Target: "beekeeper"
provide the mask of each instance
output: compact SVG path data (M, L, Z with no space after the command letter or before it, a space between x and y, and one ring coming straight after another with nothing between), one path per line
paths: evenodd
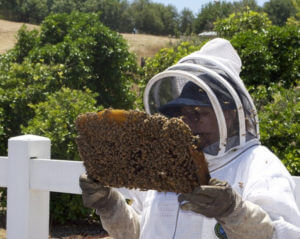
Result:
M279 159L265 147L260 145L257 114L251 98L239 76L241 69L241 60L229 41L217 38L202 46L201 50L181 59L178 63L152 78L145 89L144 98L145 109L150 114L160 113L170 117L181 117L190 127L193 133L201 138L203 143L200 148L205 154L212 179L209 181L209 185L197 187L192 193L186 194L166 193L153 190L145 191L121 189L113 189L102 185L83 175L79 178L82 190L83 202L87 207L94 208L100 216L103 226L113 238L131 238L152 239L161 238L194 239L198 238L209 239L223 238L234 239L300 239L300 213L295 201L294 192L295 185L289 173ZM124 198L129 198L133 200L132 205L127 204Z

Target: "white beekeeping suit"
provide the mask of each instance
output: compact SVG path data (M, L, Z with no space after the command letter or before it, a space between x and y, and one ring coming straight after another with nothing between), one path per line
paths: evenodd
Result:
M228 215L220 217L207 217L192 210L194 205L179 201L180 195L170 192L165 193L152 190L146 191L118 189L125 197L133 199L133 205L129 206L119 201L119 208L113 217L100 217L105 227L113 236L113 231L118 231L114 238L167 239L194 239L198 238L207 239L225 238L234 239L241 238L250 239L300 239L300 213L295 201L294 192L295 185L289 173L279 159L265 147L260 145L257 114L251 98L239 76L241 69L241 61L235 50L227 40L217 38L204 45L201 50L181 59L178 63L152 78L145 89L144 98L145 109L150 114L160 113L170 117L177 117L182 116L181 107L200 107L213 109L215 122L215 130L213 134L206 129L195 130L196 134L205 139L201 149L205 154L208 164L211 177L228 182L238 199L233 211ZM118 219L134 221L134 226L126 224L122 229L116 227ZM137 232L136 225L140 225Z

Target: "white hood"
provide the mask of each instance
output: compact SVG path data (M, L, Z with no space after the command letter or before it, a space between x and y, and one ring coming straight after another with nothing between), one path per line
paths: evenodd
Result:
M213 59L220 62L230 69L236 76L239 76L241 69L242 63L240 58L235 50L232 46L230 42L227 40L219 38L217 38L210 41L202 47L200 51L195 52L195 54L198 54L204 57Z
M144 103L146 111L150 114L158 113L162 113L161 109L167 105L171 105L177 102L182 102L182 96L188 83L198 85L200 94L205 93L210 105L214 110L218 123L220 140L214 146L219 151L212 153L205 153L208 160L210 169L214 170L229 162L239 154L240 149L244 150L246 145L259 144L259 134L258 121L255 107L251 98L242 81L239 76L241 69L241 60L237 53L228 40L217 38L208 42L199 50L183 58L176 64L170 67L163 72L153 77L147 84L144 94ZM228 124L225 119L224 112L226 109L225 101L233 102L237 115L238 119L238 131L237 135L233 137L229 136L231 131L227 128ZM191 101L196 103L194 93Z

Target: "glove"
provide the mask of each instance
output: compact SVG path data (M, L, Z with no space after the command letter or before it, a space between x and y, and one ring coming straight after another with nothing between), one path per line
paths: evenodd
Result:
M96 209L96 213L100 216L103 228L107 231L112 238L117 239L138 239L140 232L139 217L131 206L127 205L125 200L123 196L117 191L109 187L105 186L98 182L90 178L86 174L82 174L79 179L79 184L82 190L83 205L89 208Z
M180 194L178 198L179 203L182 210L190 210L203 215L210 218L224 217L232 213L235 207L237 200L239 200L239 197L227 182L224 182L213 178L209 180L209 185L205 185L195 188L193 192L188 194Z
M226 182L214 178L209 180L209 185L198 186L192 193L186 194L180 194L178 198L181 210L190 210L194 212L199 213L207 217L214 218L221 224L226 233L228 238L233 239L241 239L239 238L248 239L271 239L274 232L273 224L268 214L259 206L249 201L243 201L240 195L234 191L230 185Z
M83 202L84 206L92 209L96 209L99 210L105 207L106 207L109 202L109 197L110 199L112 189L109 187L104 186L100 183L87 176L86 174L82 174L79 180L79 184L82 190L82 194Z

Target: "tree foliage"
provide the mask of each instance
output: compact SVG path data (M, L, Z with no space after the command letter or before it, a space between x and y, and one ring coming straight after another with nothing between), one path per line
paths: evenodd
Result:
M14 20L35 23L40 23L45 17L51 13L70 13L74 11L101 13L100 18L103 24L116 31L121 32L133 32L133 29L137 29L141 33L178 36L193 33L199 34L200 32L213 30L214 24L216 20L228 17L230 14L245 11L246 8L256 11L261 12L262 8L257 5L256 0L243 0L232 2L224 1L213 1L203 6L195 17L192 11L186 8L179 13L173 5L165 5L148 0L100 0L77 0L73 1L69 0L44 0L40 1L34 0L24 0L20 1L12 0L2 0L0 3L0 14L5 18L9 20ZM292 7L296 10L297 0L287 0L292 2ZM287 3L283 6L289 6L288 11L294 11ZM274 9L266 4L266 9ZM272 0L275 1L280 1L284 2L286 0ZM289 15L294 16L295 14Z
M231 37L238 32L253 31L254 33L266 30L267 28L271 26L271 22L268 18L266 13L261 13L249 10L247 7L246 11L231 14L228 18L222 19L217 20L214 24L215 26L215 30L219 35L220 36L227 37Z
M232 3L224 1L219 1L211 2L205 5L204 6L198 14L195 20L195 27L196 33L199 33L205 31L210 31L214 29L214 22L219 19L223 19L228 17L230 14L245 11L245 9L250 9L256 11L260 10L255 0L243 0L241 1Z
M266 2L263 7L263 10L267 13L273 24L281 26L285 25L286 22L288 18L294 16L296 13L296 9L294 5L293 4L292 0L271 0L267 2Z
M45 101L39 102L35 104L29 104L29 108L34 111L34 117L29 120L26 126L21 126L22 133L27 134L42 135L49 138L52 142L51 147L51 151L52 157L56 159L79 160L80 159L75 141L77 135L75 127L75 120L79 114L89 112L95 112L101 109L102 107L97 107L97 99L96 101L97 93L91 92L88 88L84 91L70 89L64 87L52 93L47 93Z
M5 123L4 132L0 140L3 145L7 144L8 137L20 134L20 125L26 125L27 121L33 116L32 110L28 108L28 104L33 104L45 100L44 93L56 91L63 86L75 89L81 89L88 88L98 93L97 102L105 107L130 108L134 101L135 97L131 90L132 79L136 68L136 63L133 55L128 52L128 47L124 39L118 34L110 30L99 22L99 14L74 13L70 14L58 14L47 17L41 26L40 34L36 31L26 31L25 27L19 31L17 44L12 50L0 58L0 88L5 91L0 96L0 106L4 111Z
M194 31L194 24L195 18L193 12L187 8L185 8L181 11L180 15L180 19L179 24L180 22L179 31L185 35L189 35L193 33Z
M243 65L241 75L247 85L260 85L262 84L267 86L274 82L281 82L283 86L287 88L296 85L299 78L300 54L300 38L297 27L293 26L279 27L273 26L262 32L248 31L235 34L231 40L231 42L241 57Z
M122 108L130 108L134 100L134 96L130 90L133 77L132 73L136 70L136 64L134 56L128 52L128 45L121 35L115 32L110 30L99 22L99 14L89 14L74 12L71 14L58 14L49 16L42 24L38 47L32 49L28 57L33 62L39 62L43 61L46 64L59 64L64 66L63 74L65 81L63 82L65 86L75 89L80 89L86 87L99 94L97 99L98 103L106 107L112 106Z
M286 89L278 84L273 84L268 87L262 85L257 88L252 87L250 90L258 108L260 123L260 131L262 144L265 145L273 151L283 162L291 174L298 176L300 176L300 131L299 116L300 118L300 91L299 86Z
M213 23L219 18L223 18L229 16L229 14L233 12L232 4L224 1L220 2L216 2L212 3L211 2L204 6L198 14L195 21L195 29L196 33L199 33L204 31L208 31L212 30L214 26Z

